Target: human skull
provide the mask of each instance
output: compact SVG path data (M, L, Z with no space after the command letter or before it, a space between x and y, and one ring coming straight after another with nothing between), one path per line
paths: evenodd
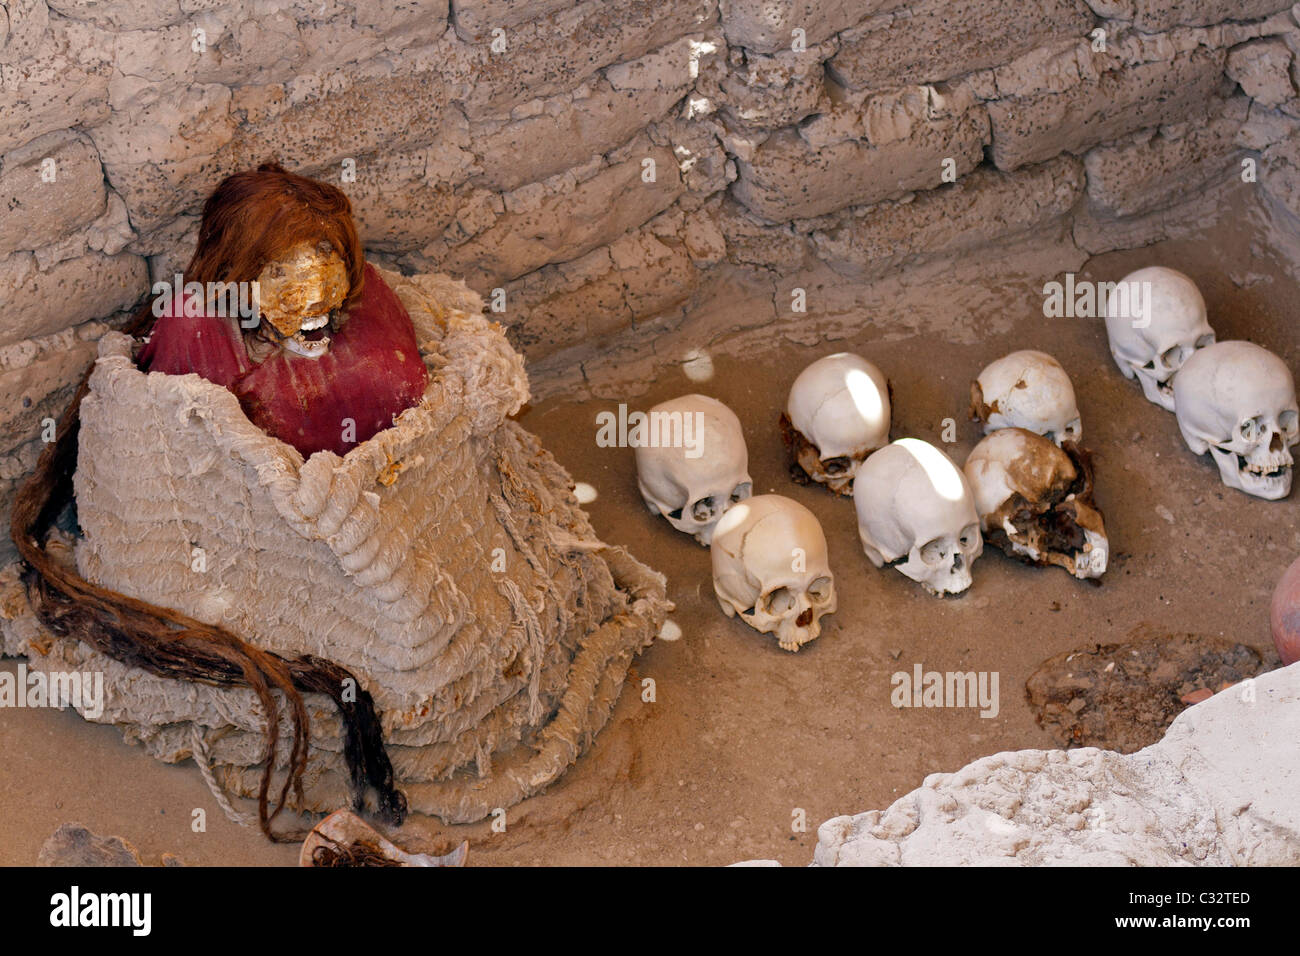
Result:
M927 442L905 437L872 454L859 469L853 492L860 539L868 558L878 567L890 564L934 594L961 593L972 584L972 564L982 554L983 543L973 496L964 474L944 453Z
M1170 411L1174 410L1172 379L1195 350L1214 344L1215 334L1208 322L1205 302L1195 283L1182 272L1154 265L1131 273L1118 282L1116 296L1103 296L1101 304L1112 356L1126 378L1138 380L1148 400Z
M693 393L656 405L629 432L629 443L634 446L640 494L652 512L664 516L674 528L693 535L700 544L708 545L715 525L729 506L752 495L752 480L748 472L748 453L739 419L726 405L715 399Z
M1209 451L1218 466L1223 483L1260 498L1274 500L1288 497L1292 482L1293 458L1289 448L1300 440L1296 392L1292 373L1281 359L1264 348L1245 341L1225 341L1196 350L1172 381L1178 425L1188 447L1198 455Z
M1068 375L1056 359L1045 352L1026 350L1011 353L985 367L971 386L971 415L983 423L985 435L1000 428L1021 427L1044 436L1059 445L1063 441L1079 442L1082 435L1081 419L1073 387Z
M820 618L836 611L837 601L824 534L816 517L806 507L780 495L759 495L731 507L717 525L711 549L714 590L722 608L729 618L739 614L743 621L761 633L776 633L780 648L793 652L820 635Z
M972 450L963 469L972 489L984 537L1011 556L1036 565L1058 565L1079 579L1098 578L1106 571L1109 548L1102 516L1093 499L1093 475L1085 455L1071 442L1060 448L1045 438L1022 428L1009 428L991 432Z
M259 332L264 339L298 355L317 359L328 351L330 340L324 329L332 324L336 330L341 320L338 311L347 297L349 286L346 264L328 241L318 243L302 242L292 247L285 255L266 264L256 280L257 299L262 319Z
M841 494L850 494L853 479L863 458L888 443L891 415L889 387L885 377L875 365L856 354L841 352L818 359L803 370L792 385L781 421L783 436L798 466L807 476Z

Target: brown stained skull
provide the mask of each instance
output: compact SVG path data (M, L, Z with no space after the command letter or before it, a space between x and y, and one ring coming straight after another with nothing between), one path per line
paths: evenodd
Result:
M1059 447L1042 436L1018 427L993 431L974 448L963 469L972 487L985 538L1011 556L1036 566L1058 565L1080 579L1098 579L1106 569L1109 548L1102 515L1093 498L1093 474L1087 454L1071 441Z
M793 462L790 471L792 480L804 486L810 482L823 484L840 495L851 496L856 466L878 448L863 448L846 455L822 459L820 451L804 434L794 427L787 415L783 413L779 422L783 440Z
M284 255L265 264L256 282L258 302L263 321L257 330L264 341L309 358L318 358L328 350L330 339L326 331L337 331L344 319L339 311L349 291L347 268L337 251L326 241L316 243L302 242L294 246Z

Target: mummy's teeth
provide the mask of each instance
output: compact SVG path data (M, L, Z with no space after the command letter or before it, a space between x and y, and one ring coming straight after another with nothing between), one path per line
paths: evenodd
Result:
M315 359L319 358L325 354L329 348L330 340L328 336L324 336L316 340L305 340L300 333L296 334L284 340L284 347L289 351L304 357Z
M306 319L302 325L300 331L313 331L323 327L329 322L329 315L327 313L319 316Z

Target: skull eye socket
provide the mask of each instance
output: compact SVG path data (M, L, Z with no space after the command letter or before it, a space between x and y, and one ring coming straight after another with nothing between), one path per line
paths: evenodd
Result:
M1261 429L1259 420L1255 417L1242 422L1239 427L1239 432L1242 439L1253 442L1259 438Z
M1164 369L1170 371L1178 370L1185 361L1189 350L1184 345L1175 345L1160 355L1160 362Z
M1281 413L1279 417L1279 425L1288 438L1295 437L1300 426L1300 416L1296 411L1288 410Z
M935 567L943 563L945 550L944 543L941 538L937 538L922 546L920 553L922 561L929 566Z
M962 551L969 551L975 547L981 537L978 525L972 524L963 529L959 537L959 545Z
M1199 349L1204 348L1215 343L1215 333L1208 333L1198 338L1195 343L1194 348Z
M828 475L835 477L841 476L847 472L851 465L851 458L844 456L824 460L822 463Z
M738 484L732 492L730 498L730 503L734 504L749 498L752 493L752 483L745 482Z
M832 582L830 576L824 576L816 579L811 583L808 589L808 594L813 601L818 604L822 604L829 600L832 589Z
M691 505L691 512L692 516L696 521L705 522L712 520L716 512L716 500L714 496L708 496L698 500Z
M780 587L769 593L764 599L767 613L778 616L786 614L793 610L796 605L796 597L789 587Z

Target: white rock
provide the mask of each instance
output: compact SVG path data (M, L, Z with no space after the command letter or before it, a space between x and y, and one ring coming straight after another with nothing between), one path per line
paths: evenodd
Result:
M980 759L952 774L935 774L885 810L833 818L820 825L815 865L1297 865L1300 861L1300 751L1293 745L1300 733L1300 663L1233 686L1179 715L1161 741L1130 756L1094 748L1006 752Z

